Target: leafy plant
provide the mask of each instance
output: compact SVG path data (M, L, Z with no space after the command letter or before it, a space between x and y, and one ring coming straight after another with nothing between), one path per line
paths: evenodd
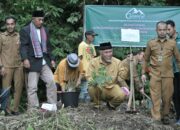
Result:
M69 80L65 86L65 91L68 92L74 92L76 88L76 82L72 80L70 80L70 82Z
M107 76L107 72L105 66L101 66L96 72L95 68L92 73L92 78L89 82L89 85L92 86L96 87L100 87L100 88L105 86L106 84L112 80L112 77L108 75Z

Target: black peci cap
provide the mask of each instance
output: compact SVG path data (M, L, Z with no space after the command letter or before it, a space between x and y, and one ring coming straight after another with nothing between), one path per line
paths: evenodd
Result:
M110 42L106 42L104 43L100 43L100 48L99 49L101 50L112 49L112 46Z

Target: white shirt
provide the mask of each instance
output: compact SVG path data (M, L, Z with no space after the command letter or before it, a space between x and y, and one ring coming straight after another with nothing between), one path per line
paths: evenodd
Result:
M41 36L40 29L36 28L38 29L36 29L39 41L40 45L41 43ZM46 63L45 59L43 57L42 65L45 65Z

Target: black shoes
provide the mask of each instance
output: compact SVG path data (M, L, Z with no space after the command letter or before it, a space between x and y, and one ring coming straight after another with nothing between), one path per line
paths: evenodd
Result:
M12 116L11 112L9 112L6 110L4 110L5 114L5 116Z
M165 125L171 124L170 123L170 121L168 116L165 116L165 117L161 119L162 123Z
M16 116L21 114L19 112L11 111L11 114Z
M115 110L116 108L112 106L111 106L109 102L107 102L107 106L109 110Z

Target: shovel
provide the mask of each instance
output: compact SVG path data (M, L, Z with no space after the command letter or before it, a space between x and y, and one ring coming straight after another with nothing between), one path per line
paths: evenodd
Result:
M0 94L0 98L3 98L6 94L7 96L8 91L9 93L10 87L9 87L7 88Z
M133 74L134 76L133 71L133 56L131 52L130 57L130 94L127 106L126 113L136 113L137 112L135 106L135 99L134 84L134 79ZM131 107L133 101L133 110L131 110ZM131 47L130 50L132 53Z
M147 108L151 108L152 106L152 101L150 97L145 93L144 92L142 93L141 94L148 99L147 100L146 106Z

